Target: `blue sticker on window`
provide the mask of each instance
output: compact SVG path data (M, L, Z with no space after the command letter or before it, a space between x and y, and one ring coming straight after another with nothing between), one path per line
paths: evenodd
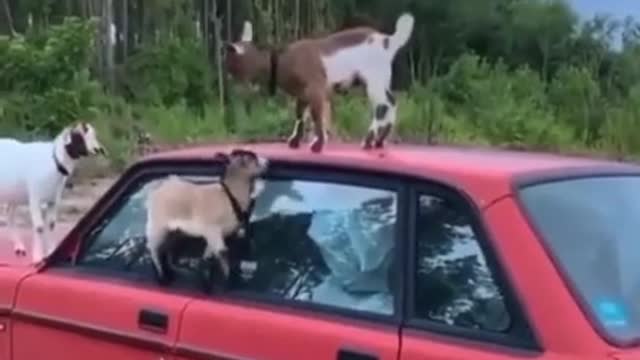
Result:
M628 318L625 310L623 304L617 301L611 300L601 300L596 303L596 312L598 317L604 326L611 327L619 327L628 325Z

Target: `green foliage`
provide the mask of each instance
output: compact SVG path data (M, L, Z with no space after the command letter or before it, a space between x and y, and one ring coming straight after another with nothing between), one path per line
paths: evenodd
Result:
M189 106L203 108L205 104L213 98L210 88L210 72L203 46L193 38L184 40L173 37L167 37L165 41L142 48L139 52L130 58L126 65L126 74L125 85L132 97L133 101L151 105L173 106L185 99Z
M590 72L585 68L577 68L573 66L568 66L560 69L550 85L549 95L559 118L571 125L575 132L574 136L585 142L591 142L594 138L599 130L600 124L598 119L602 119L605 115L603 112L603 102L599 85L593 78Z
M640 154L640 137L638 137L636 129L640 129L640 83L632 88L626 101L607 107L606 112L605 120L602 126L602 131L600 147L611 151L620 156L626 157L630 155L635 155Z
M554 119L547 102L544 83L537 74L525 66L510 72L502 61L493 66L477 55L463 55L452 66L449 72L434 82L448 105L447 110L450 116L464 122L464 128L491 143L521 147L528 145L535 147L546 147L557 146L569 140L565 138L565 129L554 123Z
M67 18L62 24L49 27L44 32L29 34L11 39L0 39L0 97L4 100L0 101L0 123L2 127L10 127L51 134L74 119L87 114L91 109L99 92L99 85L90 79L89 74L90 58L93 52L93 41L96 25L94 20L85 21L75 18Z
M253 21L257 44L279 46L298 36L325 33L361 14L376 19L380 29L391 33L399 12L411 10L417 19L411 42L399 54L393 71L399 107L395 136L403 141L473 143L550 150L591 150L640 155L640 142L635 135L640 122L640 24L630 17L622 21L599 15L582 23L565 0L397 0L326 0L293 2L288 0L235 0L230 3L233 17L228 17L225 1L216 3L223 37L237 38L245 18ZM225 84L227 102L222 109L219 103L215 41L204 41L204 31L214 40L211 22L206 29L202 21L202 9L189 0L165 0L153 2L129 2L128 52L121 54L116 46L117 87L107 95L101 88L106 82L104 49L96 48L104 34L97 33L97 20L67 17L61 23L63 3L49 0L24 0L14 9L16 37L0 36L0 133L26 137L49 135L80 116L95 121L118 167L135 155L136 127L145 128L156 142L167 143L232 140L286 139L293 125L293 102L287 96L268 97ZM332 136L358 142L366 132L373 114L364 92L355 88L346 96L333 97ZM86 16L101 11L90 3L73 1L75 12ZM616 31L622 31L622 49L615 48L613 38Z

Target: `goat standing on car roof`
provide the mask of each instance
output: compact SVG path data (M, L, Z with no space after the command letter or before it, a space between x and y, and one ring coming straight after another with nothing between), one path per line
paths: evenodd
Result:
M296 123L287 144L292 148L298 148L303 137L306 114L310 113L314 126L315 138L310 147L313 152L321 151L327 139L326 126L330 123L331 113L330 97L333 91L350 87L356 83L364 85L372 107L373 118L362 145L364 149L382 148L396 120L396 101L391 91L392 63L398 51L409 41L414 25L414 17L406 12L397 19L394 33L390 35L378 31L370 27L356 27L334 33L324 37L298 40L285 47L281 52L258 49L253 43L253 28L250 22L245 22L240 42L226 44L226 67L230 74L237 80L254 83L267 80L272 95L278 85L296 99Z
M225 239L244 229L249 219L254 190L257 177L264 173L268 166L268 160L248 150L235 149L230 154L218 153L213 160L223 163L224 170L219 183L209 184L196 184L175 176L169 176L149 193L146 205L147 218L146 229L146 244L161 284L171 281L173 276L169 260L186 247L190 247L189 242L194 242L189 237L202 237L206 241L201 256L203 261L216 260L226 281L228 279L230 267ZM171 233L180 232L188 236L170 237ZM203 284L207 287L213 284Z
M11 138L0 138L0 162L3 168L0 174L0 202L6 204L7 224L13 231L16 205L28 205L31 223L34 232L32 247L33 262L36 262L48 254L51 239L46 239L46 231L51 232L55 227L60 200L67 181L72 174L79 159L88 155L105 154L104 149L97 138L95 129L89 123L82 122L66 127L51 141L22 142ZM20 256L26 255L26 249L18 234L14 232L12 236L15 253Z

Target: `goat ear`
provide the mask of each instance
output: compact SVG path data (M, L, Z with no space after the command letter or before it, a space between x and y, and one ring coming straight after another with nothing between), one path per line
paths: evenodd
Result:
M232 43L226 43L225 47L226 47L227 52L236 54L241 55L244 53L244 50L240 45Z
M64 145L68 145L71 144L72 141L72 137L71 137L73 130L73 128L72 128L65 131L64 136Z
M230 158L227 154L219 152L215 154L213 160L217 162L222 162L225 166L229 164L230 162Z
M233 149L230 154L231 157L236 156L246 156L254 158L257 158L257 154L254 152L253 151L240 148L235 148L237 149Z
M83 120L81 120L78 124L78 128L81 129L83 133L87 133L89 129L87 122Z
M241 41L244 42L252 42L253 40L253 27L251 22L249 21L245 21L243 25L243 29L241 37Z

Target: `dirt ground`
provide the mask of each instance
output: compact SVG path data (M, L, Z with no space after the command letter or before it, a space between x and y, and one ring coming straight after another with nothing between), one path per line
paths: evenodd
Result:
M98 177L100 178L78 179L74 179L72 188L68 188L64 191L59 212L58 221L61 225L71 225L75 223L102 195L115 181L118 177ZM18 208L16 220L19 227L29 227L28 210L26 206ZM6 226L6 218L3 210L0 219L0 225Z

